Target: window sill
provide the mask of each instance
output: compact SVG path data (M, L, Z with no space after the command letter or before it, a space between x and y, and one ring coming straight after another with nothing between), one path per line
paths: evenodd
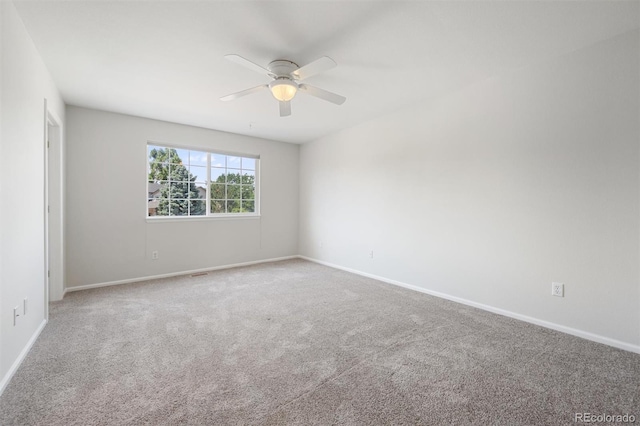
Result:
M149 223L184 222L210 221L227 220L257 220L261 218L260 214L236 214L238 215L230 214L224 214L226 215L212 216L180 216L182 217L174 216L162 216L146 217L146 222Z

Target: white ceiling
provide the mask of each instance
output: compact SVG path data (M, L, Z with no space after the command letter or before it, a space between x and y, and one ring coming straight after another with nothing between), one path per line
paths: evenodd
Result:
M289 142L302 143L419 102L425 102L483 79L554 57L640 27L640 1L578 2L486 2L310 1L288 2L191 1L175 2L158 1L114 2L94 1L18 1L16 7L66 103ZM219 101L220 96L268 82L269 78L223 59L224 54L235 53L264 66L274 59L287 59L303 65L327 54L338 63L338 67L309 79L307 83L347 96L347 102L340 107L300 93L292 100L292 116L279 118L277 102L265 91L230 102Z

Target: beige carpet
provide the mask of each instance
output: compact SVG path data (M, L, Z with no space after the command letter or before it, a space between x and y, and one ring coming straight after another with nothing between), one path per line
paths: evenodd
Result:
M73 293L51 307L50 322L0 399L0 425L104 425L339 424L573 424L574 413L633 414L640 423L640 355L634 354L298 259L210 273L206 276L172 278Z

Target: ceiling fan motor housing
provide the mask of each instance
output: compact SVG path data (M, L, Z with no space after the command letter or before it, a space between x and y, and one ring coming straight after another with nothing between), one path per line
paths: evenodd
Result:
M293 62L286 60L276 60L269 63L268 68L269 71L278 77L291 77L291 74L299 68L299 66Z

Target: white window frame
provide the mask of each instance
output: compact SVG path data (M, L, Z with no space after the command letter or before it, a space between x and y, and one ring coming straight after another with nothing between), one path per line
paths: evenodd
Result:
M260 155L216 150L212 151L201 147L174 145L151 141L147 141L146 148L146 188L147 192L146 196L145 215L147 221L179 221L188 220L192 221L218 219L251 219L260 218ZM149 158L149 146L181 150L187 150L201 152L207 154L206 197L206 215L172 216L149 216L148 197L149 191L149 180L148 171L150 167ZM254 178L255 189L254 212L230 213L211 213L211 155L229 156L252 159L255 159L255 180ZM228 166L225 163L225 172Z

